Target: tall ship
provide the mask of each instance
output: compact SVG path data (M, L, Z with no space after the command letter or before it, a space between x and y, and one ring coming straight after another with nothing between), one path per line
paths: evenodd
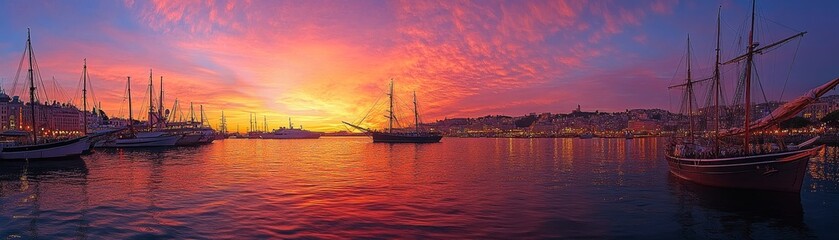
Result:
M799 144L785 144L781 137L771 134L778 128L780 123L795 116L807 106L839 84L839 78L834 79L782 105L761 118L752 121L753 107L751 101L751 89L753 73L753 63L755 55L768 52L793 39L803 36L807 32L800 32L792 36L764 46L759 46L754 40L755 5L753 1L747 52L726 62L720 63L720 18L718 12L717 29L716 57L713 77L697 80L692 79L690 67L690 42L688 38L687 78L685 82L671 87L685 88L683 104L687 107L688 128L686 136L675 137L665 153L671 173L682 179L704 185L717 187L792 192L800 192L809 159L820 152L825 146L811 146L816 139L811 139ZM741 126L722 129L721 122L724 107L720 104L722 92L720 81L720 65L744 62L745 69L740 80L745 94L743 106L734 106L730 108L742 109L745 116ZM713 123L713 130L709 130L702 134L698 133L693 92L696 83L710 80L713 104L706 112Z
M27 32L27 44L24 54L28 56L27 60L29 66L27 74L29 85L29 93L30 97L29 106L29 116L31 121L27 127L31 130L30 132L14 129L0 132L0 160L28 160L59 159L77 157L90 149L90 138L86 136L58 138L51 138L45 135L39 139L39 135L43 135L39 131L43 127L38 125L38 118L35 116L46 117L52 117L42 113L38 113L36 106L41 105L36 96L36 74L34 73L37 69L31 42L31 36L29 30Z
M344 124L367 133L370 135L375 143L435 143L440 142L443 136L440 132L424 131L423 132L420 126L419 114L417 104L416 94L413 95L413 101L414 123L415 125L413 131L398 130L394 129L394 121L396 118L394 114L394 102L393 81L391 81L388 95L389 99L388 111L388 127L386 131L378 131L370 129L351 123L342 120Z

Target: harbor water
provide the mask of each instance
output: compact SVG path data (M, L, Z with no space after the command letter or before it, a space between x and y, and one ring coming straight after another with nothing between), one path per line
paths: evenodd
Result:
M827 148L825 155L811 160L801 194L792 194L715 189L684 182L670 175L663 154L667 138L569 139L446 138L435 144L378 144L365 137L338 137L301 140L224 139L204 146L152 150L128 149L99 150L76 161L0 163L0 239L76 239L223 238L246 239L286 238L435 238L439 239L532 238L727 239L759 238L764 239L838 239L835 222L839 212L839 148Z

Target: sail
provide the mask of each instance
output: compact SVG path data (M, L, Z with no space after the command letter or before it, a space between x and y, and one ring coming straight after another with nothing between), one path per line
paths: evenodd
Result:
M752 131L758 131L767 129L795 116L808 105L838 85L839 85L839 78L837 78L825 84L811 90L806 94L786 103L773 111L768 115L749 124ZM721 136L731 136L743 134L746 131L742 128L733 128L719 132Z

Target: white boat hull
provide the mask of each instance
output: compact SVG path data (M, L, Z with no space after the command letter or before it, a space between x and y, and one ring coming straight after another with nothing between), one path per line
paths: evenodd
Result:
M267 139L315 139L320 138L321 135L319 133L311 132L303 130L291 129L293 130L281 130L270 133L264 133L259 135L258 138Z
M50 159L74 157L81 155L90 148L90 137L80 137L73 139L50 143L30 145L15 146L3 147L0 151L0 159L5 160L23 160Z
M147 137L130 138L122 139L113 139L97 143L95 147L108 148L117 148L140 147L169 147L176 146L177 142L182 138L182 135L161 135L163 136Z

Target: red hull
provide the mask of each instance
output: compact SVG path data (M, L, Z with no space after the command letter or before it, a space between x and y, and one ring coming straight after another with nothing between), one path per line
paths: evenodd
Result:
M764 190L788 192L800 192L809 159L824 147L820 146L814 148L785 152L742 157L715 159L695 159L666 156L671 173L680 178L700 184L717 187Z

